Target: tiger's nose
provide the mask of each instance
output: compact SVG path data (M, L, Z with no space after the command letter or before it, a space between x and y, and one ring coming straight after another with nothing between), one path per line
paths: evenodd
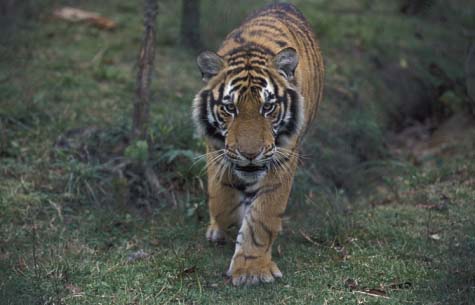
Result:
M257 152L253 152L241 150L239 152L242 156L251 161L253 160L260 154L261 150Z

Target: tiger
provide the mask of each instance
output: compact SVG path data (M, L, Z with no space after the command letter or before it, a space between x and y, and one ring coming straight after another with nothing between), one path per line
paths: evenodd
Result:
M205 85L196 95L193 101L192 117L197 131L205 140L208 183L208 202L210 221L206 233L208 241L220 243L230 240L235 242L235 250L226 274L234 286L247 284L268 283L282 277L282 273L272 258L272 245L282 227L282 220L288 202L299 157L299 147L303 136L314 119L323 94L324 68L323 60L318 43L305 16L292 4L279 3L266 6L248 16L239 27L228 34L217 52L205 51L199 54L196 61ZM235 233L235 238L230 238L231 231Z

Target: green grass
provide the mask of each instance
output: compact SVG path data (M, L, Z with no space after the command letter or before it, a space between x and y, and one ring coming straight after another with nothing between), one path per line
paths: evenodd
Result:
M398 15L396 2L302 0L294 1L308 17L319 37L326 62L326 93L315 128L307 134L301 163L283 230L274 247L274 257L285 277L273 285L233 288L223 276L233 252L231 245L217 246L206 243L204 234L208 217L202 163L193 164L195 156L204 152L203 142L194 136L190 116L191 99L202 83L194 62L195 51L181 49L178 43L180 3L160 0L157 65L155 70L150 130L153 148L150 162L173 198L158 196L151 199L127 193L127 181L116 168L128 144L122 141L129 130L136 68L135 64L142 33L141 8L126 1L78 1L80 8L95 10L119 22L116 31L104 31L82 24L71 24L48 17L53 7L63 2L46 0L31 4L38 15L17 17L14 26L2 29L0 53L0 297L2 304L409 304L472 304L475 297L475 219L475 159L473 142L457 143L446 154L434 155L418 166L392 156L387 146L392 116L399 102L390 85L382 80L379 64L407 67L431 88L441 81L428 73L428 64L437 63L451 78L463 77L464 51L470 39L455 33L474 28L473 7L463 8L451 1L438 4L421 18ZM233 4L202 1L204 45L214 50L220 41L251 9L265 3L245 0ZM128 256L142 249L149 257L129 263ZM76 130L95 130L93 137L86 137ZM69 147L57 145L59 137L67 139ZM458 106L446 105L452 111L461 111ZM462 100L459 92L453 91L456 100ZM136 154L131 147L128 156Z
M349 304L364 300L373 304L426 304L467 303L474 297L473 276L475 269L471 256L475 245L473 220L475 191L473 187L465 187L458 175L450 175L445 182L410 185L404 188L404 192L412 195L400 195L404 204L392 203L388 205L362 209L347 214L344 219L345 225L336 232L328 232L330 225L325 219L333 219L340 216L319 201L308 204L305 210L321 220L317 224L298 224L298 219L304 217L301 210L289 208L290 220L276 245L279 249L276 259L286 277L274 284L256 287L234 288L222 277L233 251L231 246L213 246L204 241L204 223L195 216L189 217L175 211L165 211L144 217L125 211L87 205L74 208L64 204L57 210L54 201L47 203L28 184L2 200L2 239L3 259L2 300L8 300L6 304L45 302L72 304L130 304L197 303L242 304L251 303L288 304ZM410 203L419 194L429 195L435 189L449 198L449 205L442 211L430 210ZM367 288L378 289L385 292L388 299L365 295L351 290L345 285L350 279L357 281L357 290ZM127 256L140 249L148 253L151 257L128 264ZM34 198L27 208L12 204L27 201ZM475 169L473 164L463 175L473 176ZM71 291L72 287L80 289L76 296ZM326 213L325 217L318 216L318 213Z

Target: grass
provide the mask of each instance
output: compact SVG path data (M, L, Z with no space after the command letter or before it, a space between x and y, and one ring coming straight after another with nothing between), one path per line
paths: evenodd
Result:
M28 211L20 206L12 206L11 197L2 202L3 236L2 248L7 250L2 261L4 276L2 282L2 299L12 303L119 304L209 303L214 302L230 304L261 303L284 304L349 304L359 301L375 304L405 304L469 303L474 296L473 279L474 266L471 256L475 242L473 236L474 188L463 185L475 183L452 173L441 182L400 182L405 185L400 199L405 204L391 203L358 210L346 215L339 229L329 232L333 220L341 215L323 205L321 201L307 203L306 213L313 212L320 225L298 224L303 212L289 208L290 220L276 246L279 250L276 258L286 277L273 285L237 289L227 284L222 274L233 251L231 246L213 246L203 242L204 224L196 216L188 217L176 211L165 211L144 217L130 212L88 205L74 208L56 208L53 203L37 203L36 210L30 202ZM414 205L421 196L432 196L433 191L448 197L448 206L441 210ZM151 257L134 262L128 262L128 256L142 248ZM30 196L39 197L25 186L14 195L21 202ZM370 296L356 292L366 288L385 292L383 297ZM469 169L463 169L463 177L473 177L475 169L473 163ZM356 281L357 286L352 292L347 283L351 280ZM411 179L425 179L422 174ZM317 215L325 211L325 217Z
M474 234L475 193L473 141L459 142L415 165L406 159L397 159L388 148L388 136L393 124L391 114L399 103L398 90L386 92L393 86L381 79L381 68L392 65L407 68L431 89L442 82L428 72L428 65L435 62L453 79L463 77L464 51L469 39L457 34L462 29L473 29L473 8L461 8L451 2L436 5L424 16L407 17L397 13L396 3L377 4L370 1L296 1L317 31L327 61L327 90L316 127L307 136L284 228L274 247L275 258L285 277L274 284L234 289L223 276L233 252L231 245L213 246L204 241L207 213L202 164L193 164L193 157L204 152L203 143L194 136L189 116L191 99L201 84L192 52L177 45L179 5L173 1L160 1L157 65L150 127L154 154L149 156L162 184L174 195L172 200L158 196L149 203L130 204L127 189L127 180L116 167L128 144L122 141L130 128L131 103L134 92L135 63L142 32L141 8L124 1L106 1L101 4L86 0L76 3L83 8L97 11L119 22L119 28L111 33L82 24L70 24L48 17L53 7L63 2L46 0L33 4L39 15L26 19L20 15L1 37L0 62L0 300L5 304L442 304L472 304L475 297ZM244 1L230 5L203 0L203 37L208 48L214 49L225 34L243 18L250 8L263 5L258 1ZM464 108L444 104L447 116ZM147 255L142 259L128 259L142 249ZM459 103L463 93L449 91ZM467 130L467 140L474 132Z

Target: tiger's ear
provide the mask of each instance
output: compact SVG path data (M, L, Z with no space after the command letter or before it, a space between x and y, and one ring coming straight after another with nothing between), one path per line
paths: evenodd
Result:
M274 57L273 61L274 67L284 74L288 81L293 80L295 70L298 64L299 58L298 60L298 55L295 49L291 47L289 47L282 50Z
M216 75L221 71L224 66L224 60L220 56L213 52L209 51L203 51L197 58L197 63L200 70L202 74L203 81L208 81L212 77Z

